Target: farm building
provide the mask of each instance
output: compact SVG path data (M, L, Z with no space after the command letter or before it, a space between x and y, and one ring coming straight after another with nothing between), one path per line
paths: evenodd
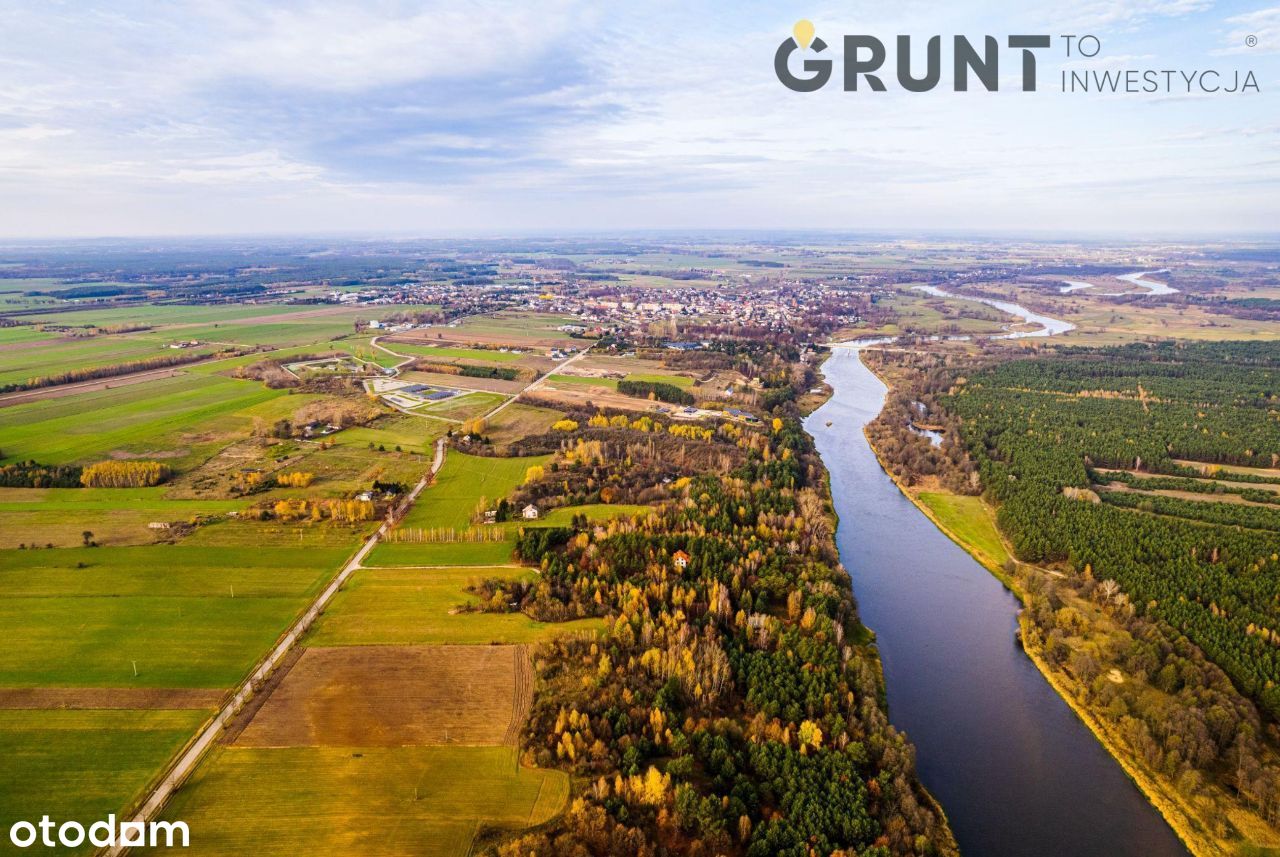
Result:
M528 519L537 519L539 516L539 511L535 505L529 504L524 507L522 511L523 518Z

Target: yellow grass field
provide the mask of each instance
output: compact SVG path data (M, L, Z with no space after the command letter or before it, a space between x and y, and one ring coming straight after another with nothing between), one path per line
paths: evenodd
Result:
M528 651L522 646L457 646L363 646L328 648L308 647L234 742L236 747L488 745L515 745L532 700L532 670Z

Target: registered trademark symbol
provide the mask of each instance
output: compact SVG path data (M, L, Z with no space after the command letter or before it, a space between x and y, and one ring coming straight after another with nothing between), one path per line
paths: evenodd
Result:
M1248 35L1245 39L1245 43L1247 47L1252 48L1256 46L1258 42L1257 36L1253 35Z

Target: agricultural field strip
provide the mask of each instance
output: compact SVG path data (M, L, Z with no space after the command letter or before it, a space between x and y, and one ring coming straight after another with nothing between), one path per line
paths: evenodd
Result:
M101 389L110 384L118 385L144 382L154 377L168 377L190 367L213 363L232 358L210 358L183 364L100 378L72 384L58 384L27 390L21 390L0 395L0 407L11 406L38 399L70 395L85 389Z
M190 775L233 717L253 694L255 686L267 678L275 667L283 660L328 603L355 571L359 569L363 560L376 545L389 527L385 521L364 543L358 551L294 624L270 653L177 760L173 764L169 771L154 787L132 820L144 824L156 816L173 794ZM437 442L436 453L431 469L412 489L402 509L408 510L444 463L444 444L442 440ZM118 844L107 851L108 857L118 857L128 849Z
M595 344L593 343L582 350L536 378L519 393L496 407L484 415L485 420L491 419L520 397L535 390L554 374L561 373L567 367L588 355Z
M454 645L419 645L307 646L232 743L236 747L275 748L298 747L394 747L457 744L477 746L513 746L526 717L532 696L525 693L530 663L525 645L458 644Z
M113 385L117 386L143 382L157 378L166 377L197 367L207 369L216 364L244 359L244 354L228 357L213 357L169 367L164 367L68 384L61 384L0 394L0 408L16 405L39 399L66 396L82 391L94 391ZM261 358L284 351L297 350L298 346L285 346L252 353L254 357Z

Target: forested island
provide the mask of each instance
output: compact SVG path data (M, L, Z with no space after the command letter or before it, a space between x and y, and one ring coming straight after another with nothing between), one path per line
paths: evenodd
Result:
M990 566L1022 598L1021 639L1029 654L1123 764L1196 854L1264 853L1280 841L1280 694L1280 507L1280 418L1280 355L1267 343L1160 344L1101 349L1057 348L1032 357L1014 346L870 351L866 360L894 387L883 414L867 431L884 465L918 503L922 491L979 496L995 515L1012 557L997 566L960 521L942 522L952 536Z

